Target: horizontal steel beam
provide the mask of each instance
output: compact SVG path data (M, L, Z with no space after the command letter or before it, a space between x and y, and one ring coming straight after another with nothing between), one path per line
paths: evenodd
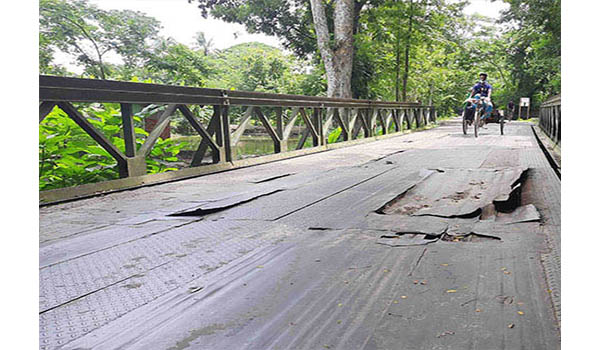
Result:
M349 99L296 95L238 91L152 84L62 77L39 75L39 101L99 102L132 103L165 103L215 105L276 106L303 107L328 107L399 108L420 106L416 103L411 103Z

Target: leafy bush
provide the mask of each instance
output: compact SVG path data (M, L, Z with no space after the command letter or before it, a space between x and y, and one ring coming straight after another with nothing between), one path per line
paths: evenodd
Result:
M342 133L342 129L341 127L337 127L337 128L333 130L329 133L327 143L330 144L339 142L343 141L343 138L339 138Z
M83 130L59 108L55 107L39 126L39 190L46 190L115 179L119 177L117 162L105 149L100 146ZM119 149L124 152L125 147L124 143L120 110L117 104L106 103L80 106L79 110L96 129L103 134ZM184 145L183 141L176 143L169 139L165 140L159 139L154 146L150 155L146 160L148 173L156 173L178 169L170 163L178 160L176 156ZM136 142L138 149L149 134L141 128L143 115L148 112L141 112L134 116Z

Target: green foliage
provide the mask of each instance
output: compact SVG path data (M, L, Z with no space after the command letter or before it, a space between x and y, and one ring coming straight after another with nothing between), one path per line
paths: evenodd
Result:
M59 108L55 107L39 126L39 190L45 190L115 179L119 177L117 162L106 150L99 145ZM93 104L89 106L81 106L80 111L95 128L103 134L118 148L124 152L125 146L122 136L121 117L118 105L105 103L106 104ZM177 161L176 156L185 143L159 139L146 161L148 173L154 173L177 169L170 163ZM134 117L137 148L142 145L148 133L141 128L141 113Z
M234 46L216 54L211 58L212 64L217 71L207 83L207 87L275 93L302 94L302 84L305 79L303 72L304 62L289 55L284 54L281 50L261 43L247 43Z
M341 127L337 127L337 128L333 130L329 133L327 143L330 144L343 141L343 139L340 139L340 135L342 134L342 129Z
M118 178L118 168L115 160L63 112L56 106L39 126L39 186L40 190L66 187L86 183L96 182ZM110 118L110 109L105 113L100 113L97 119L89 119L96 126L102 126L107 117ZM103 133L112 136L115 132L114 128L101 128Z
M560 73L561 57L561 0L503 0L511 6L503 15L501 21L513 27L505 34L505 40L509 43L507 59L513 86L513 94L515 101L519 97L532 97L532 105L534 109L549 96L560 93L561 83Z
M166 41L159 44L146 65L146 75L155 81L172 84L201 87L205 86L207 77L211 75L214 69L207 59L201 52L193 50L182 44Z
M317 48L316 38L312 24L312 15L308 0L249 0L245 1L233 0L187 0L198 6L205 18L209 14L215 18L221 19L227 22L243 24L249 33L262 33L280 38L284 47L300 57L305 57L316 52ZM332 3L328 2L327 6L331 7ZM359 3L368 2L363 0Z
M94 76L105 79L111 74L110 65L106 64L105 58L108 53L112 52L120 56L124 62L124 66L130 69L143 64L147 58L150 41L155 38L160 28L159 22L155 19L130 10L113 10L107 11L100 9L84 0L67 1L63 0L40 0L39 8L40 20L40 47L45 54L40 59L42 69L48 70L51 49L55 48L68 53L76 57L77 62L84 67L88 76Z

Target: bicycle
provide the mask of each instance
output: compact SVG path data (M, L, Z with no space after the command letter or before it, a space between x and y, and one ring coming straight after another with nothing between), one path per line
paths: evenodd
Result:
M479 94L477 94L473 97L469 98L465 101L466 105L463 109L462 120L463 133L466 135L469 126L473 125L474 129L474 133L475 137L478 137L478 132L479 128L483 126L483 121L480 117L485 113L484 108L484 104ZM501 127L503 133L503 123Z

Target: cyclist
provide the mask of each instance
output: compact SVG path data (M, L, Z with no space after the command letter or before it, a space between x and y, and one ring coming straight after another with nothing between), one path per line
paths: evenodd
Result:
M480 80L470 89L471 93L470 97L474 97L477 93L483 99L484 105L484 109L485 113L481 120L483 120L490 117L490 115L493 109L493 105L491 101L492 86L487 82L487 73L481 72L479 74Z

